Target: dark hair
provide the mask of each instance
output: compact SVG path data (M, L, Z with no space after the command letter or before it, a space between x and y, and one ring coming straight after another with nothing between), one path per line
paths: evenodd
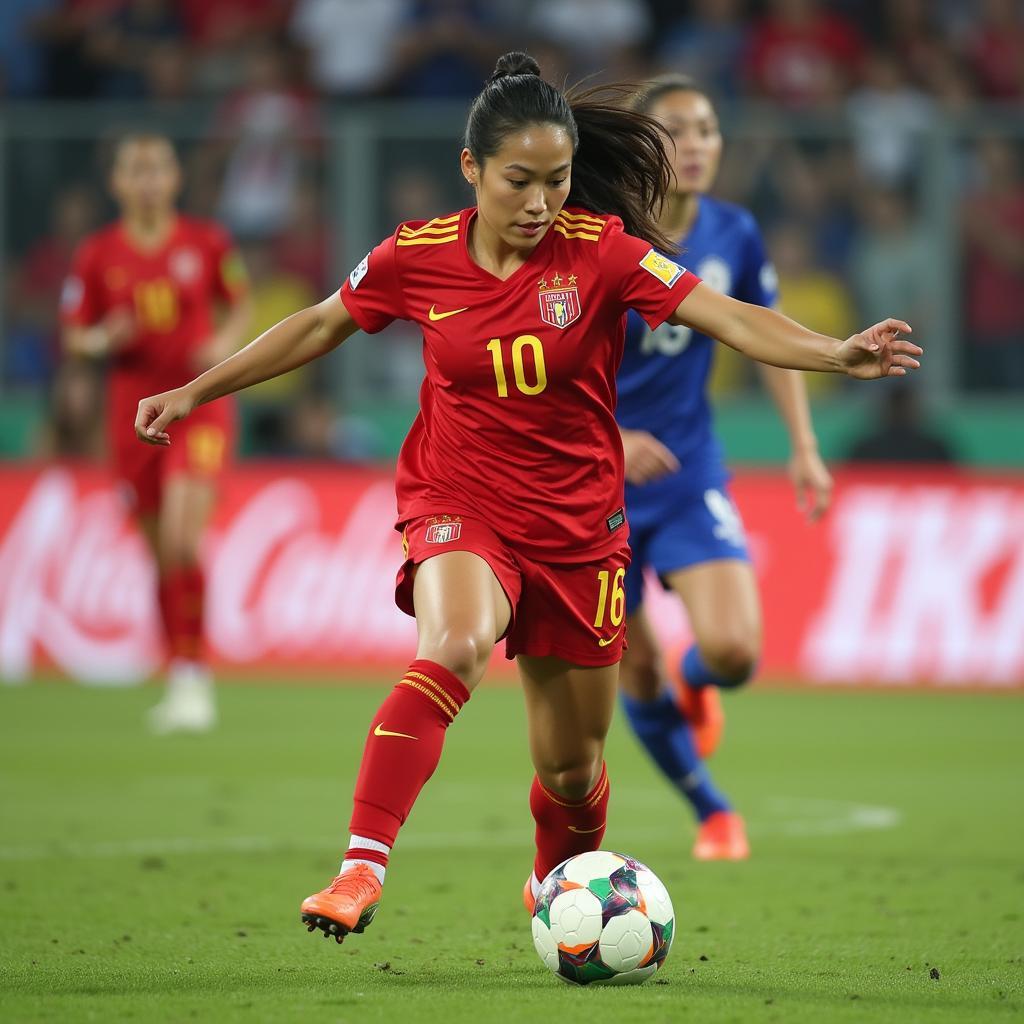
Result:
M657 216L671 183L671 169L659 123L641 112L629 109L626 103L634 89L624 86L607 86L563 92L541 78L538 63L526 53L512 52L499 58L494 71L470 109L463 143L480 165L499 149L506 136L531 124L548 123L562 126L571 138L574 154L568 203L601 214L613 214L621 217L626 231L670 253L677 247L658 227Z
M648 113L655 104L665 96L675 92L693 92L710 99L707 93L696 80L686 74L668 73L651 80L640 89L634 97L632 106L634 110L643 113Z

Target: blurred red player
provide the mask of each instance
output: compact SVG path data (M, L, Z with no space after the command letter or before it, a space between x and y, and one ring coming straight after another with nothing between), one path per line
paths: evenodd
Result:
M183 384L239 348L250 316L244 267L227 234L215 223L180 216L175 205L182 180L173 144L164 136L139 134L122 139L115 151L109 186L122 214L118 220L86 238L78 249L60 301L66 351L73 356L109 360L109 382L106 406L109 445L116 475L121 480L158 566L158 602L168 646L167 693L151 712L150 723L157 732L209 730L217 715L203 645L204 578L200 566L200 541L214 505L217 480L232 450L235 412L229 399L208 404L189 423L180 444L166 452L138 445L129 426L142 396ZM214 318L219 305L228 309L219 326Z

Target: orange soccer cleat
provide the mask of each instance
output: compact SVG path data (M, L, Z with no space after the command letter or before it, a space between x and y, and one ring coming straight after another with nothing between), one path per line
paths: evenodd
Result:
M534 913L536 905L536 899L533 894L532 885L534 874L531 872L526 881L523 891L523 902L526 910L532 916Z
M745 860L750 856L750 850L743 819L738 813L731 811L719 811L710 815L700 826L693 850L694 859L705 861L716 860Z
M712 685L697 687L689 686L682 674L680 657L676 656L671 661L672 669L670 676L674 696L677 706L691 728L696 750L700 759L706 759L714 753L720 743L724 729L725 717L718 688Z
M328 938L334 936L339 944L349 932L361 933L371 923L378 908L382 890L381 883L371 869L362 864L358 864L335 877L328 887L304 900L301 906L302 921L307 925L310 933L319 927Z

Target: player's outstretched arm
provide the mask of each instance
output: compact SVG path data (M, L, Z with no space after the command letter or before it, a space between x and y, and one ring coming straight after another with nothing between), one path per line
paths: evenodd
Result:
M875 379L888 376L901 376L920 365L917 358L924 351L918 346L897 336L901 333L910 333L911 327L902 320L888 319L842 341L815 333L774 310L740 301L718 293L706 285L698 284L680 304L669 320L676 324L684 324L717 339L756 360L773 365L798 369L845 373L859 379Z
M790 443L789 474L796 489L798 506L812 522L821 518L830 506L833 487L832 477L820 454L812 420L805 379L801 371L758 363L762 378L786 426Z
M139 404L135 427L137 437L147 443L166 446L171 443L166 428L171 422L184 418L197 406L288 372L334 349L355 332L357 325L338 295L334 294L317 305L302 310L286 318L262 334L248 345L181 388L143 399Z

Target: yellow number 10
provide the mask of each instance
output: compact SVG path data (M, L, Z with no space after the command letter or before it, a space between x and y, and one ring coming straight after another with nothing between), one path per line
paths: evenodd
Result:
M547 385L546 370L542 343L539 338L529 335L516 337L511 346L512 367L516 387L522 394L530 396L543 392ZM498 394L500 398L507 398L509 393L504 361L500 339L495 338L488 343L487 348L491 353ZM527 382L524 355L525 348L532 352L534 383Z
M617 627L623 622L625 596L623 586L625 568L618 568L611 580L611 587L612 593L609 611L610 624ZM610 570L598 571L599 589L597 612L594 623L595 628L603 628L608 595L610 576Z

